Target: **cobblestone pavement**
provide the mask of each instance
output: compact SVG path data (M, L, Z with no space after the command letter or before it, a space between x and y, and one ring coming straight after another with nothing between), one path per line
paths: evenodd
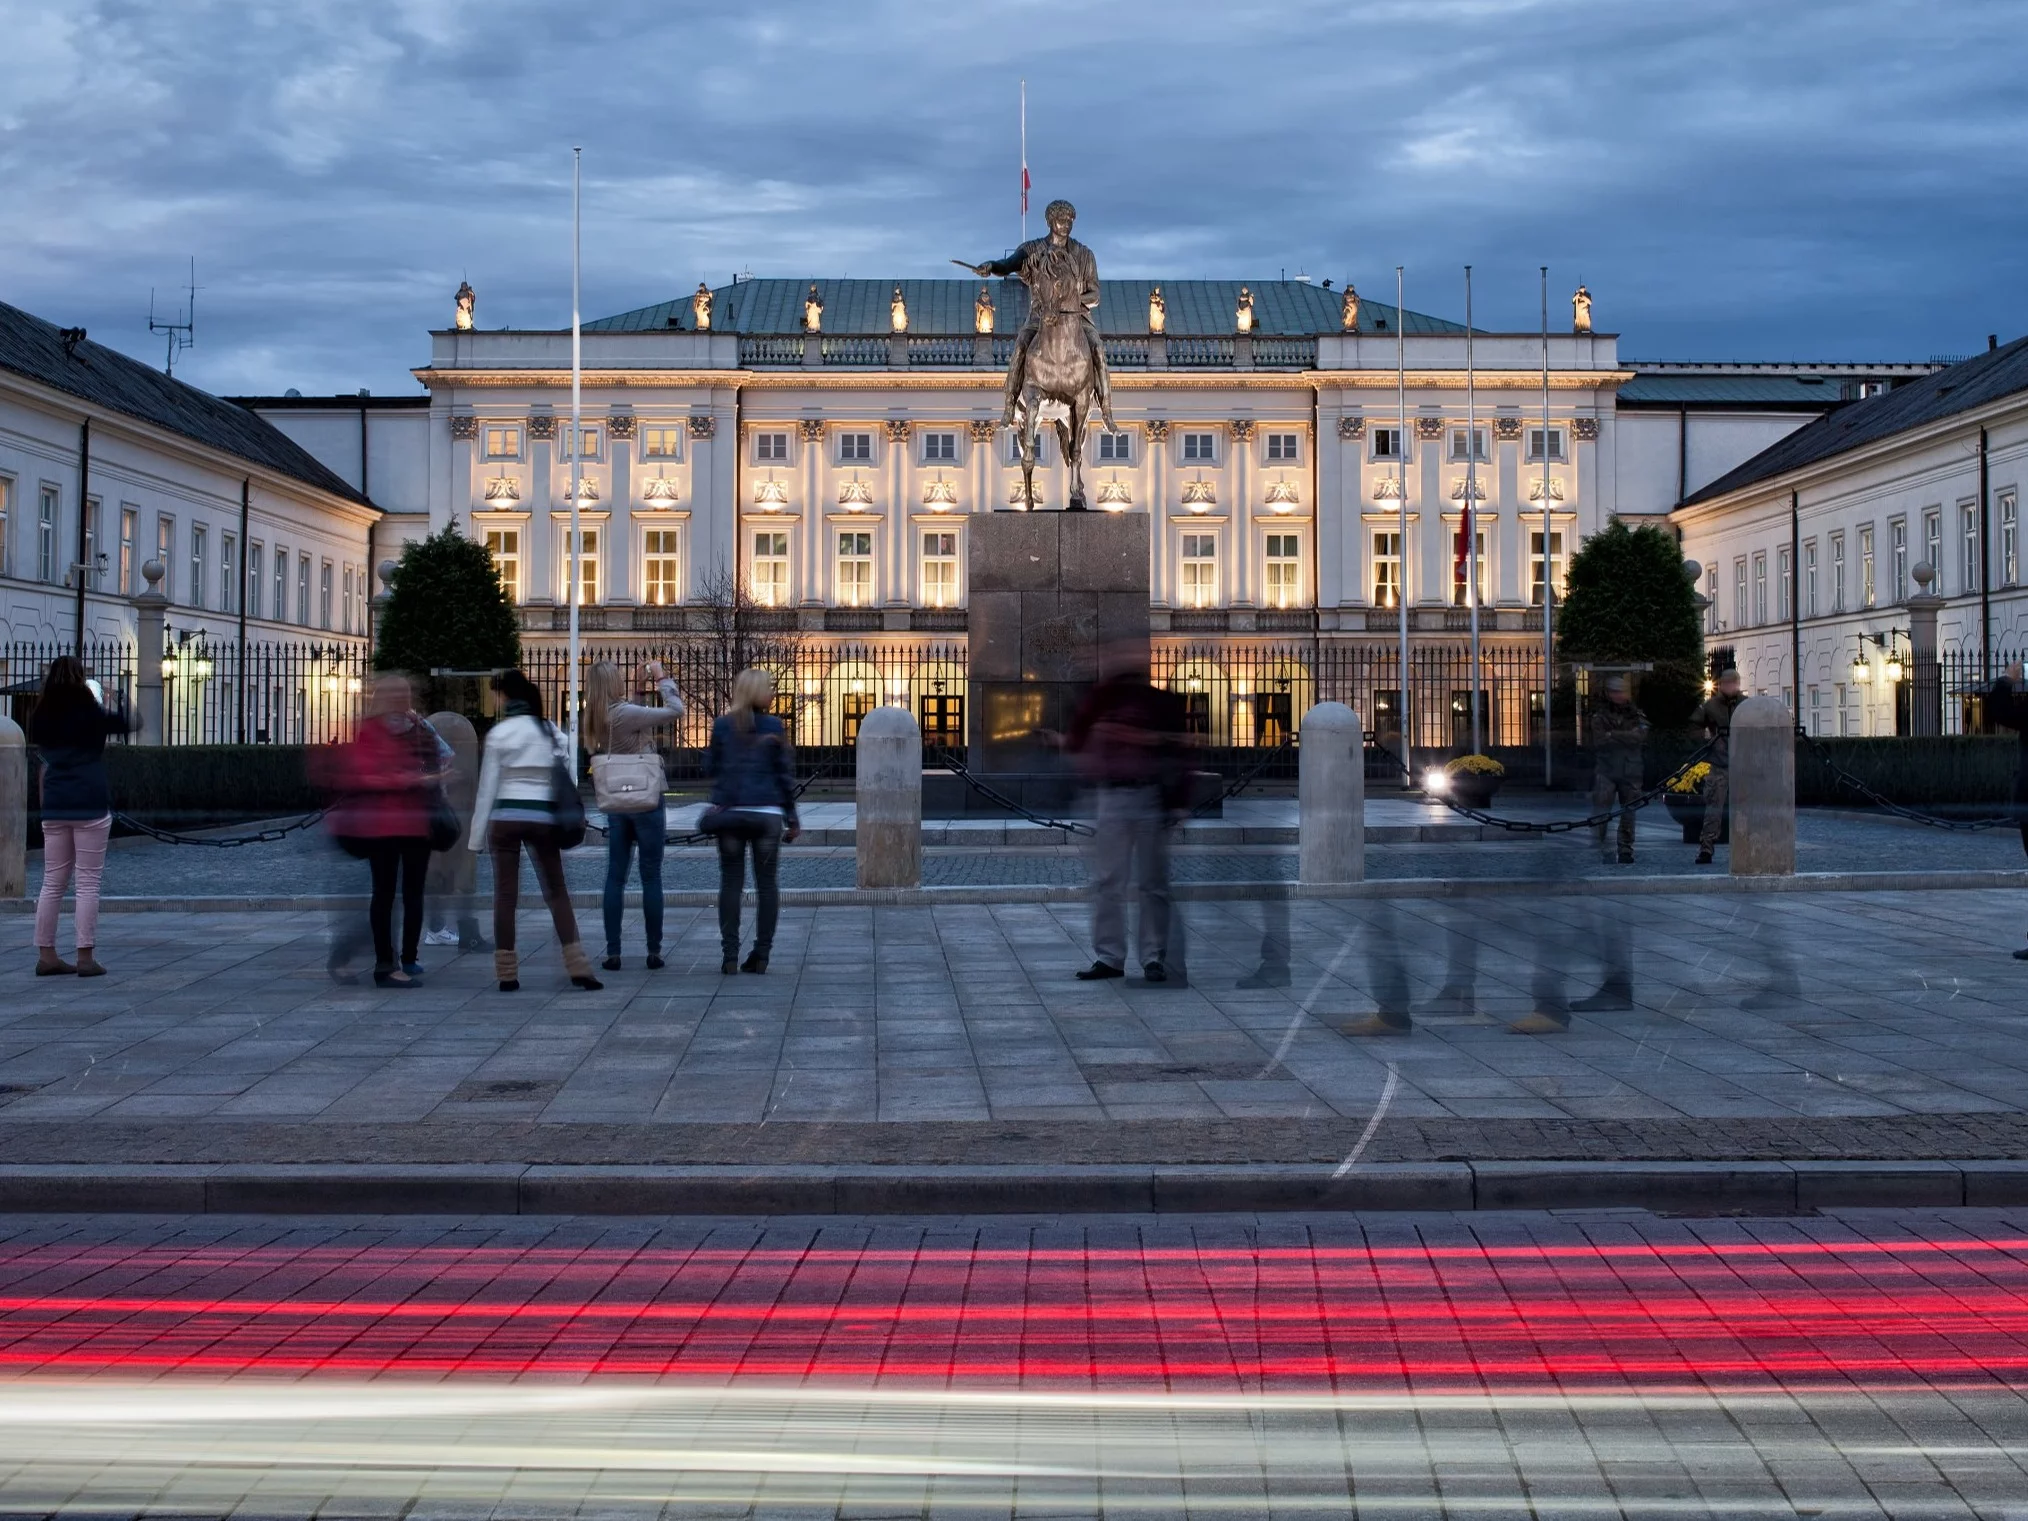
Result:
M1710 1220L1599 1212L1483 1215L681 1222L407 1217L310 1224L253 1218L11 1217L0 1224L1 1508L20 1515L481 1518L788 1517L1771 1516L2021 1518L2027 1505L2024 1298L2028 1291L2028 1214L1976 1210Z
M545 919L523 915L523 991L497 993L489 956L429 950L426 985L403 992L329 981L322 915L138 913L107 918L101 949L114 974L103 980L33 979L20 952L17 993L0 1011L0 1130L16 1159L89 1160L140 1146L142 1161L233 1145L227 1125L298 1134L298 1150L433 1155L462 1144L543 1149L560 1125L635 1160L675 1147L688 1160L745 1130L774 1127L823 1155L826 1131L905 1126L923 1147L1025 1145L1029 1128L1101 1161L1112 1146L1310 1150L1342 1142L1384 1104L1390 1128L1374 1158L1489 1146L1577 1156L1655 1144L1734 1155L1798 1144L1806 1154L2017 1155L2028 1096L2028 966L2006 955L2021 935L2021 896L2007 891L1937 892L1256 903L1189 903L1187 981L1074 981L1090 954L1079 904L787 910L769 975L721 977L710 911L672 910L668 967L646 972L634 921L625 966L592 995L568 988ZM1412 1034L1358 1040L1339 1027L1379 1006L1416 1011ZM1506 1026L1534 1009L1571 1008L1569 1032L1524 1039ZM644 1147L637 1130L724 1128Z
M314 829L274 843L231 849L179 846L137 838L116 840L107 865L106 892L115 895L158 897L365 892L365 866L338 855ZM2019 837L2013 830L1953 833L1875 819L1804 812L1799 819L1799 871L2017 869L2026 864ZM1513 877L1607 879L1627 868L1602 863L1587 832L1547 837L1495 837L1479 844L1370 844L1367 853L1368 876L1381 879ZM925 853L924 886L1077 885L1085 879L1082 858L1075 849L933 848ZM1293 879L1297 860L1292 848L1185 847L1177 852L1175 877L1182 882L1255 882ZM1725 868L1724 846L1716 868L1694 866L1694 851L1664 814L1651 809L1641 815L1637 869L1644 874L1708 874ZM784 853L780 879L786 888L852 887L855 865L850 847L791 846ZM708 848L671 848L664 883L672 891L716 888L716 859ZM603 883L606 848L596 837L566 858L567 877L576 890L597 890ZM1530 800L1508 806L1516 816L1543 819L1581 815L1581 804ZM535 890L532 871L524 865L524 899ZM490 865L480 866L482 886L490 881Z

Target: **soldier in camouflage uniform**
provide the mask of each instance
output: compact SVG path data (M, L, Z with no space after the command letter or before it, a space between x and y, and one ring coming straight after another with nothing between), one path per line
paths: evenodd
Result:
M1635 811L1630 805L1641 796L1644 750L1649 721L1631 699L1626 678L1614 675L1606 681L1604 699L1593 704L1589 719L1590 736L1597 766L1590 800L1594 814L1618 805L1617 862L1628 865L1634 860ZM1615 856L1607 849L1605 823L1594 825L1594 838L1603 860L1611 863Z

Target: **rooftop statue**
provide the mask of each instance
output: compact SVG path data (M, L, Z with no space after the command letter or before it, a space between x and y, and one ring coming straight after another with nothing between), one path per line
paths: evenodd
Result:
M1166 301L1160 286L1156 284L1151 291L1149 301L1148 326L1150 334L1164 334L1166 327Z
M1572 297L1573 309L1573 332L1583 334L1592 332L1592 298L1587 288L1581 282Z
M803 326L808 332L820 332L824 303L816 283L812 282L804 302Z
M1033 502L1033 475L1041 408L1054 402L1067 414L1054 419L1069 475L1069 509L1086 510L1081 454L1089 419L1095 408L1109 431L1118 432L1111 410L1109 384L1102 340L1090 314L1100 301L1095 258L1087 247L1070 237L1076 213L1069 201L1056 200L1044 210L1050 234L1021 244L1008 258L975 264L953 260L983 278L1013 276L1029 288L1029 312L1017 336L1005 386L1003 422L1017 428L1027 500Z
M699 331L707 331L711 330L714 301L714 295L705 283L701 281L691 300L695 328Z
M454 325L457 330L466 331L473 329L476 298L474 290L467 281L462 281L455 295Z
M1235 332L1244 334L1252 332L1255 321L1255 299L1249 287L1243 285L1239 293L1235 314Z
M1348 282L1343 293L1341 308L1341 329L1348 333L1357 331L1360 305L1360 300L1352 283Z
M994 332L996 314L989 287L982 284L975 301L974 318L975 333L983 335L988 335Z

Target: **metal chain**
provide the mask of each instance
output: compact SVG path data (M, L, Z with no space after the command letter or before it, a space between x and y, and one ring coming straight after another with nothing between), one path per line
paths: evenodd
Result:
M938 753L942 764L954 773L970 788L981 796L1027 821L1040 826L1060 829L1076 835L1091 836L1094 832L1091 826L1076 822L1047 818L1015 802L994 788L973 776L968 767L949 750L940 747Z
M1433 796L1432 800L1473 821L1514 833L1553 835L1603 827L1615 821L1623 813L1637 811L1650 805L1669 791L1675 782L1715 748L1715 738L1703 745L1664 779L1631 802L1601 813L1574 820L1536 821L1508 819L1457 802L1447 797ZM1397 764L1412 784L1414 779L1408 767L1397 758Z
M278 841L316 824L326 816L328 809L320 809L282 826L273 827L254 834L224 838L191 836L157 828L122 812L113 815L117 821L136 832L165 843L224 849Z
M1957 820L1929 814L1895 803L1838 764L1817 738L1798 727L1797 732L1838 783L1849 788L1883 811L1934 828L1952 832L1977 832L1993 828L2010 826L2022 822L2019 818L2006 815L1967 820Z

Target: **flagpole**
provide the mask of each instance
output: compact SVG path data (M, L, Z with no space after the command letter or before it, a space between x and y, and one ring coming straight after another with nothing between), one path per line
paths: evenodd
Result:
M570 767L573 777L577 776L580 691L580 639L581 543L580 504L582 460L580 283L581 279L581 148L573 147L572 328L571 363L570 504L569 508L570 542L568 604L568 724Z
M1020 242L1025 243L1027 239L1027 221L1030 178L1026 153L1025 77L1020 81L1020 181L1021 185L1020 206Z
M1397 586L1399 687L1398 700L1404 772L1408 786L1414 785L1410 713L1411 674L1409 642L1408 553L1409 516L1405 463L1408 436L1405 379L1405 327L1403 319L1403 266L1397 266L1397 309L1395 325L1397 344L1398 435L1396 451L1396 463L1399 522L1396 562Z
M1542 580L1543 656L1544 662L1543 731L1544 790L1553 785L1553 611L1556 593L1553 581L1552 531L1550 459L1550 400L1547 266L1541 266L1542 380Z
M1471 741L1473 753L1482 753L1482 745L1479 589L1480 569L1475 507L1476 485L1476 419L1473 356L1471 265L1465 267L1467 418L1467 470L1461 526L1466 538L1468 561L1467 601L1470 613L1471 675L1472 686L1468 700L1471 712Z

